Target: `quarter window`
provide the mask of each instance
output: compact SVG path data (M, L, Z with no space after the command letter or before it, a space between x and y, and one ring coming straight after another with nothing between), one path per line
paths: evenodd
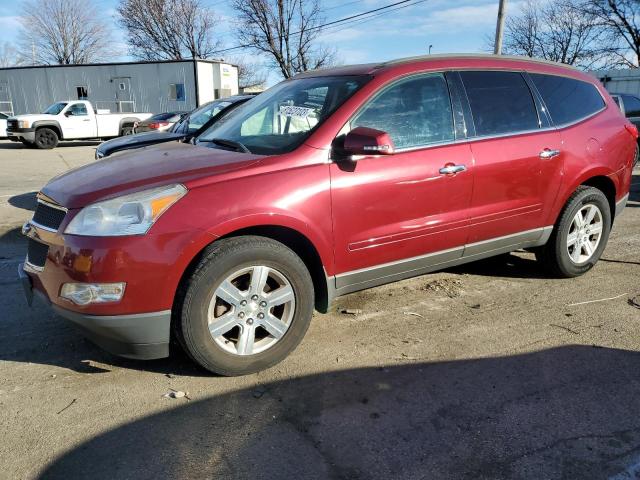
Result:
M539 128L538 116L532 95L526 82L520 73L514 72L488 71L464 71L460 73L469 100L477 136L483 136L522 132Z
M530 77L541 95L553 121L557 125L561 125L574 122L584 118L602 109L606 104L595 86L590 83L570 78L553 75L531 73Z
M372 128L387 132L392 139L396 148L401 149L421 146L454 140L454 133L452 109L446 82L442 74L430 74L403 80L386 89L365 106L350 123L349 128L352 129L360 126Z

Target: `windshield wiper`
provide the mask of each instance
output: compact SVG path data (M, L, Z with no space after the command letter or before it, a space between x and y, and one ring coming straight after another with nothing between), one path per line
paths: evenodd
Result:
M237 151L245 153L252 153L246 146L239 142L231 140L219 138L212 138L214 139L200 140L200 142L209 142L217 144L223 146L227 147L232 148Z

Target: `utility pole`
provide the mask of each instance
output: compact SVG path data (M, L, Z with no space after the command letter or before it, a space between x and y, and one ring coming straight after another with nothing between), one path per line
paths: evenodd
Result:
M494 50L494 54L500 55L502 51L502 46L504 25L506 13L506 8L507 0L500 0L499 5L495 37Z

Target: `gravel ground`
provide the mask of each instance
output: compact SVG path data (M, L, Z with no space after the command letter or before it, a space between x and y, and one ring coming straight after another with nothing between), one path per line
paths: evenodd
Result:
M42 152L0 141L0 317L0 478L266 478L440 479L523 478L640 478L640 311L628 301L640 292L640 170L635 176L631 203L617 222L602 261L588 275L572 280L546 279L528 253L517 253L343 297L334 303L331 314L317 314L303 343L286 361L268 371L241 378L215 378L195 366L178 351L165 361L137 362L116 358L98 349L42 306L27 309L15 271L26 247L16 228L32 214L34 192L50 177L94 158L91 144L73 145ZM164 398L172 390L188 392L184 398ZM339 313L343 308L363 311L355 316ZM613 297L617 298L578 305L571 304Z

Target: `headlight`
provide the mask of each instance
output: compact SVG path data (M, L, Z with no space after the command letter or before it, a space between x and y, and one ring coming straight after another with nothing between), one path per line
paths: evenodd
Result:
M176 184L135 193L96 203L83 208L73 219L66 228L65 233L70 234L89 236L117 236L145 234L158 218L173 204L186 194L186 188L180 184Z
M18 128L29 128L30 126L30 124L28 120L18 120Z

